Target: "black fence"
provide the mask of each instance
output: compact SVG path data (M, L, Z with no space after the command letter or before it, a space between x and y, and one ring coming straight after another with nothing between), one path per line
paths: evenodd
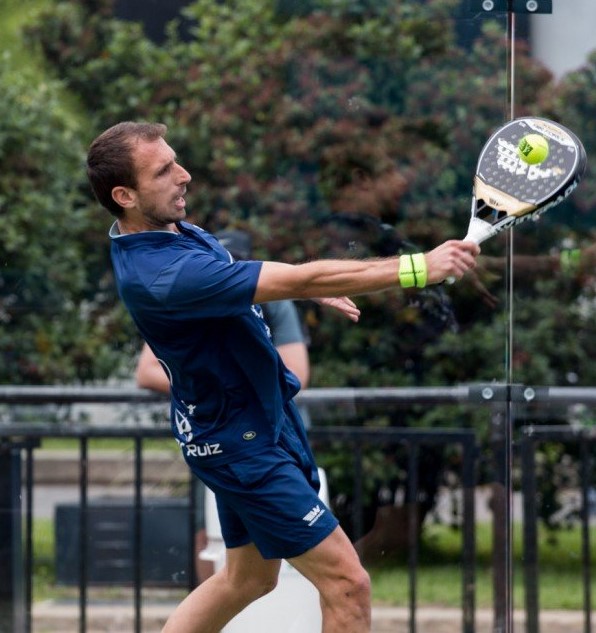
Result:
M538 522L537 502L538 492L536 472L536 454L539 447L546 443L558 443L576 447L579 461L578 474L579 502L567 509L567 513L576 513L581 525L581 561L583 592L582 596L584 619L584 633L591 633L592 629L592 573L590 531L590 515L596 512L596 504L594 499L590 499L590 492L595 490L595 464L594 449L596 445L596 436L595 429L544 427L524 427L520 443L520 452L522 471L523 508L524 526L523 536L525 600L526 604L526 633L539 633L539 567L537 526Z
M70 546L61 553L62 577L72 580L78 588L78 628L81 633L87 632L88 588L102 576L90 563L90 547L98 543L93 517L95 502L89 500L89 442L97 438L126 438L133 441L133 499L116 514L125 513L126 534L117 537L127 545L127 572L118 578L133 587L134 631L141 632L144 584L155 581L146 554L151 534L160 533L159 528L147 529L147 523L161 513L152 511L158 501L143 497L143 452L146 439L171 437L167 425L116 426L44 422L43 406L86 403L144 405L161 403L164 397L137 389L0 387L0 405L6 405L8 422L0 425L0 598L0 632L32 632L33 511L36 450L43 439L55 437L75 438L78 445L78 503L61 508L63 524L71 530L63 540ZM593 446L596 436L590 428L524 426L514 442L513 427L520 424L510 403L519 405L519 414L526 415L530 404L534 413L543 407L596 404L596 389L534 388L491 384L449 388L391 389L316 389L304 391L298 400L312 411L356 406L405 407L456 404L486 407L487 421L493 428L496 482L502 493L493 500L495 553L494 600L495 630L500 629L509 605L510 580L505 571L511 544L506 518L510 517L511 505L509 444L519 450L522 465L524 574L528 633L539 633L536 486L534 457L541 442L554 440L577 443L580 457L582 552L585 633L591 633L591 588L588 496L593 478ZM457 446L461 457L459 477L462 494L461 531L462 632L475 632L476 592L476 521L475 498L479 453L476 434L472 429L367 428L352 426L313 426L308 435L319 449L340 444L352 458L350 522L351 537L356 541L364 534L363 509L365 504L363 463L365 447L398 447L406 457L407 556L409 600L409 631L415 633L417 624L417 575L419 548L420 455L430 447ZM193 540L196 529L196 506L195 481L189 477L187 495L167 510L176 513L176 524L182 539L177 554L178 582L191 590L196 584ZM41 406L39 420L15 423L10 422L11 406Z

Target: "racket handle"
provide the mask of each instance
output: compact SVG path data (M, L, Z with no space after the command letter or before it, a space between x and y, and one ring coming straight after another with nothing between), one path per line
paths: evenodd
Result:
M476 217L471 217L467 234L463 239L463 241L470 241L479 244L489 238L497 234L500 230L495 230L495 227L489 223Z

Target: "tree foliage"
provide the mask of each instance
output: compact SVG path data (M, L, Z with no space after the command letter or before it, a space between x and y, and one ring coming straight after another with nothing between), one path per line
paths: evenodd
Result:
M54 83L35 84L28 75L12 72L5 67L0 73L0 213L4 220L0 243L0 381L7 383L30 383L76 382L109 376L118 366L121 319L111 300L106 302L105 250L97 247L98 225L87 196L82 192L84 151L79 137L80 131L61 106Z
M382 147L402 172L407 184L390 223L395 231L423 249L465 232L472 174L479 149L487 135L508 116L505 32L502 24L488 20L470 50L458 44L454 19L459 0L402 1L314 0L299 3L268 0L193 1L184 11L192 23L190 39L180 40L176 24L170 24L168 41L159 47L143 36L141 25L112 18L112 0L62 0L28 30L29 40L41 46L49 63L87 107L90 123L84 140L116 121L129 118L162 120L171 127L167 138L194 179L188 198L194 218L211 230L232 223L252 231L257 255L293 262L328 255L333 246L322 228L329 212L323 163L350 150L373 153ZM427 315L422 307L394 294L361 299L365 317L357 328L306 304L302 308L311 333L314 385L390 385L502 379L506 375L495 351L503 348L504 275L482 273L481 279L501 301L497 308L485 305L471 284L461 283L448 290L460 329L444 328L424 337ZM593 64L556 86L547 70L531 59L522 43L517 53L517 112L553 116L593 139L594 101ZM521 346L529 346L517 368L517 380L562 380L559 358L531 336L535 324L527 309L516 324ZM550 311L590 337L592 330L576 303L586 288L551 279L553 293L565 286L569 304ZM575 217L593 209L593 186L587 185L566 204L566 213ZM595 369L571 339L564 355L575 362L582 381L593 381ZM546 221L537 238L556 247L563 243L566 228ZM522 246L539 254L545 248L522 227ZM484 247L489 254L503 253L503 241L493 240ZM92 201L78 202L89 211ZM547 310L536 301L532 310Z

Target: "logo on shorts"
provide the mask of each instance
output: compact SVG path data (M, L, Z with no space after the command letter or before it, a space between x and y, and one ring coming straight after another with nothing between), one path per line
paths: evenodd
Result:
M312 526L324 513L326 509L321 509L320 505L316 505L303 517L303 521L307 522L308 526Z
M243 434L243 439L247 441L254 440L257 434L255 431L248 431Z

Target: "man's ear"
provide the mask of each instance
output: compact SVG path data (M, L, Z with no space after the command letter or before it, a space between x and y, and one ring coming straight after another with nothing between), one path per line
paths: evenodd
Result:
M128 208L132 207L136 205L136 196L133 190L127 187L121 186L117 186L112 189L111 195L115 202L123 208Z

